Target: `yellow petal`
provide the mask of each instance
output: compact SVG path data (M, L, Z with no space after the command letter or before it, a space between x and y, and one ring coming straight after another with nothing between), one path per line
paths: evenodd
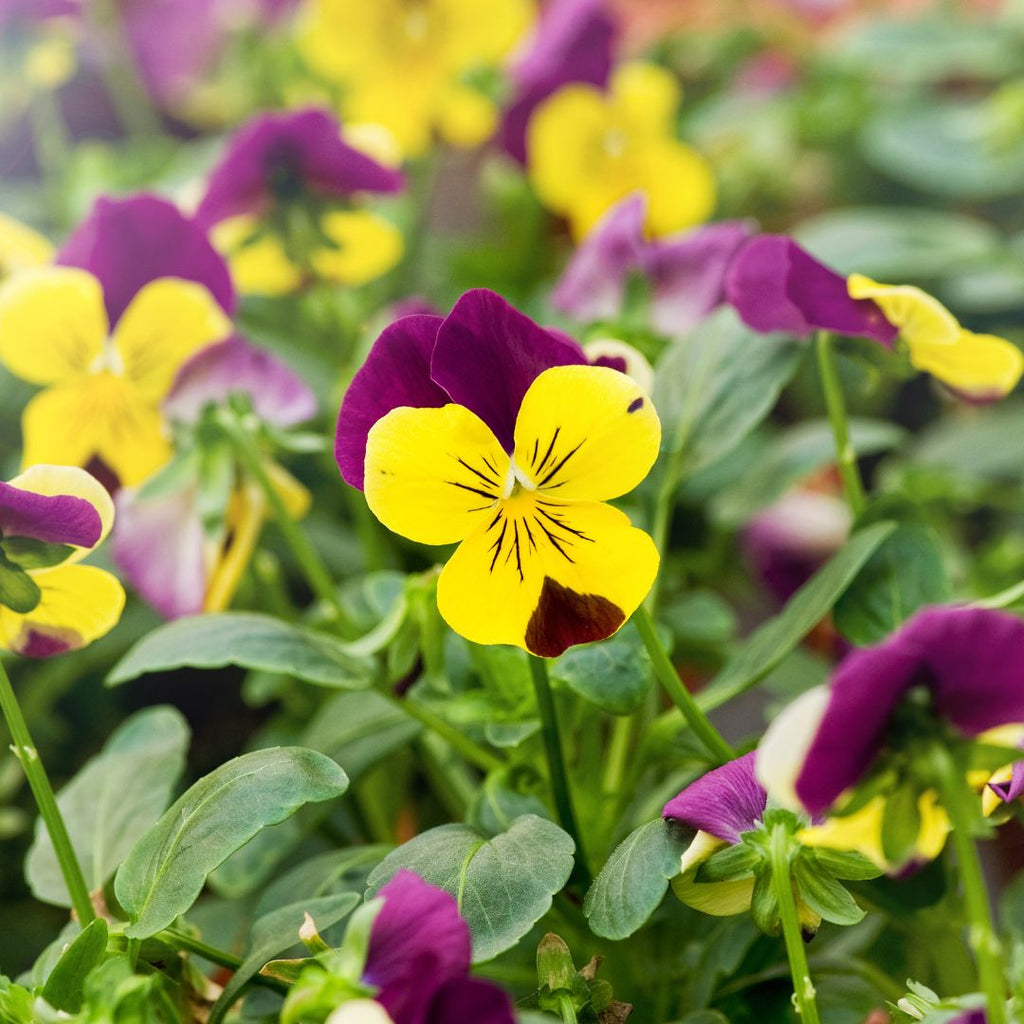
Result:
M365 497L372 511L383 524L396 533L422 543L443 544L459 541L488 520L507 482L509 459L488 427L474 414L458 404L437 408L397 407L376 423L368 434L365 464Z
M936 299L916 287L903 285L897 286L880 284L860 274L853 274L847 279L848 294L855 299L870 299L878 305L888 321L899 329L902 337L911 347L920 344L954 344L960 332L958 321Z
M639 170L638 186L647 197L647 231L651 237L660 237L690 228L707 221L714 211L717 195L717 188L710 164L700 153L684 143L667 139L645 147L636 157Z
M404 247L403 236L395 225L367 210L338 211L329 212L322 218L321 227L337 248L322 247L313 253L311 261L314 270L323 279L355 286L362 285L383 275L395 267L401 259Z
M265 518L267 501L259 485L249 484L232 495L227 517L229 527L227 541L212 568L203 604L204 612L218 612L228 607L253 556Z
M123 362L125 376L144 400L156 404L167 394L181 365L198 350L229 335L232 328L231 322L206 288L194 282L175 278L162 278L148 283L136 294L118 322L112 340Z
M0 290L0 359L13 374L31 383L43 385L61 382L86 373L103 350L108 328L101 284L91 275L77 268L47 267L22 272L7 280Z
M524 397L516 422L514 462L524 484L561 499L603 501L629 492L645 478L657 456L660 443L660 423L651 401L633 379L609 367L563 366L549 369L536 378Z
M267 232L256 235L258 225L255 219L245 215L224 220L212 228L211 239L216 248L226 256L236 288L244 295L286 296L299 288L303 281L303 273L288 259L280 239Z
M728 845L725 841L702 830L698 830L690 844L680 858L680 874L689 874L693 876L700 865L717 851Z
M732 916L749 910L752 900L754 884L754 877L729 881L701 883L692 882L692 872L685 875L677 876L672 882L673 891L683 903L704 913L714 916Z
M41 591L40 603L28 615L20 615L0 606L0 647L33 657L47 656L82 647L107 633L119 620L125 601L125 593L119 581L108 572L91 566L63 565L54 569L34 571L30 574Z
M438 130L442 138L452 145L461 148L470 148L480 145L493 135L498 123L499 115L498 109L492 100L477 90L464 86L457 86L446 91L442 97L437 115Z
M68 495L81 498L93 506L99 514L102 526L101 534L94 547L98 546L108 535L114 520L114 504L106 488L93 476L80 467L64 465L33 465L9 482L11 485L37 494L49 496ZM93 549L79 548L69 557L68 562L78 561Z
M265 469L275 490L281 498L289 517L296 520L302 518L307 514L312 502L312 496L307 488L303 485L290 473L279 464L268 459L265 463Z
M1024 353L1009 341L993 335L981 335L961 329L955 342L951 344L908 340L909 359L916 368L931 374L956 391L976 400L990 400L1003 397L1013 390L1024 372Z
M437 21L441 46L440 59L454 72L477 66L495 64L507 55L528 30L535 15L535 5L529 0L488 0L487 4L476 0L433 0L426 6L433 11Z
M629 61L619 65L612 74L609 85L612 114L632 134L654 138L674 135L674 120L682 95L678 81L667 69L645 61Z
M0 279L15 272L44 265L50 262L53 257L53 247L49 240L31 228L0 212Z
M647 534L632 527L627 516L608 505L585 502L560 503L520 490L491 514L484 513L484 523L459 546L438 579L438 608L452 629L473 642L484 644L515 644L540 656L555 657L571 645L605 638L613 634L637 608L650 589L657 572L659 554Z

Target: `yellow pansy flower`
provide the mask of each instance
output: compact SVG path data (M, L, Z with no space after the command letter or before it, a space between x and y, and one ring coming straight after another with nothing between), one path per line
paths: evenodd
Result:
M0 211L0 280L18 271L44 265L52 261L54 250L52 244L41 234Z
M646 230L651 237L661 237L707 221L714 209L716 189L710 166L701 154L676 139L674 122L682 93L670 72L649 63L631 62L619 66L612 74L607 92L586 83L567 84L538 105L527 127L528 174L540 201L568 219L575 238L582 239L612 206L634 192L642 192L647 199Z
M139 483L166 462L171 452L159 406L181 366L195 351L230 334L231 323L204 286L176 278L159 278L140 289L110 333L100 281L82 269L54 267L22 272L9 280L0 290L0 361L16 376L45 388L28 403L23 414L24 464L59 463L82 466L99 457L127 487Z

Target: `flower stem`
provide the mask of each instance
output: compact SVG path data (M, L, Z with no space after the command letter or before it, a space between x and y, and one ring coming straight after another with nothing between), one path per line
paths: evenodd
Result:
M986 995L988 1024L1006 1024L1006 986L1001 945L994 926L988 895L978 854L972 835L978 814L975 804L977 799L947 747L935 745L932 750L932 764L943 805L952 825L951 834L959 866L969 927L969 942L976 960L981 990Z
M785 825L777 825L771 832L769 849L773 888L775 892L792 979L796 1009L802 1024L820 1024L814 986L811 978L794 895L790 871L790 837Z
M0 706L11 734L13 751L20 762L51 840L79 925L83 928L93 921L96 916L85 880L43 764L39 756L4 666L0 662Z
M580 831L573 806L554 700L550 685L546 662L541 658L529 654L529 663L538 709L540 714L543 739L554 801L560 824L572 837L576 844L576 853L574 874L583 887L589 887L590 877Z
M570 996L566 994L561 994L559 1002L559 1011L564 1024L578 1024L578 1016L574 1005Z
M835 442L837 465L847 501L855 517L861 514L866 505L866 499L857 464L855 451L849 438L848 417L829 332L820 330L816 338L816 352L820 376L827 410Z
M656 677L681 713L694 733L719 765L736 758L736 754L703 712L683 683L658 637L649 611L642 605L634 614L632 619L651 658L653 669Z
M178 929L171 927L164 930L159 936L175 947L186 950L210 962L235 971L243 965L243 960L235 955L207 944ZM251 979L251 983L282 992L288 992L288 987L283 981L257 973Z

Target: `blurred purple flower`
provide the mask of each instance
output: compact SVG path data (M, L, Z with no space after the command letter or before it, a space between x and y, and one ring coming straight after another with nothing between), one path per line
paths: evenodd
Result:
M580 245L558 283L552 297L554 307L582 321L613 319L620 313L630 274L645 274L651 289L649 316L653 328L663 335L676 336L686 332L724 301L724 279L735 253L751 234L751 225L741 221L720 222L651 242L645 241L643 229L647 200L636 193L615 205Z
M832 678L828 703L796 780L795 791L801 803L814 815L823 812L849 787L858 782L884 747L890 719L907 691L921 686L930 691L933 713L967 736L975 736L999 725L1024 722L1024 621L1003 612L979 608L938 606L920 611L884 642L874 647L855 651L844 660Z
M1013 763L1011 778L1004 782L992 782L988 784L990 789L997 794L1004 803L1012 803L1024 795L1024 760Z
M730 844L739 843L742 833L756 829L766 809L767 793L755 778L753 751L708 772L692 783L666 804L662 813L665 819L675 820Z
M0 0L0 31L18 21L39 22L58 17L77 17L81 11L81 4L72 0Z
M531 41L510 72L514 87L512 100L504 115L500 133L501 146L518 162L525 165L527 161L526 142L527 125L534 110L544 99L569 82L580 82L605 87L612 65L616 23L604 0L553 0L543 10Z
M308 192L321 197L346 198L358 192L393 193L404 187L404 177L399 171L385 167L343 141L338 121L325 111L316 108L296 111L263 113L245 124L230 139L225 154L211 173L205 194L197 210L197 218L206 228L238 214L263 214L281 197Z

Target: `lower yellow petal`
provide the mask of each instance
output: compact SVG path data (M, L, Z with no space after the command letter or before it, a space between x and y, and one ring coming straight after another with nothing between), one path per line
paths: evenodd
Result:
M1010 342L997 336L976 334L962 329L953 344L908 340L909 358L915 368L931 374L956 391L976 400L989 400L1004 397L1016 386L1024 372L1024 353Z
M880 284L860 274L853 274L847 279L848 294L855 299L870 299L878 305L889 322L898 328L904 340L911 346L922 344L951 344L956 341L961 329L957 321L947 309L937 300L920 289L912 286Z
M369 211L364 210L330 211L321 221L322 230L334 244L335 248L321 247L313 253L311 263L315 272L323 279L353 286L362 285L383 275L395 267L401 259L404 248L403 236L395 225Z
M708 220L714 211L717 195L716 182L710 165L704 156L688 145L671 139L665 139L644 148L637 156L640 180L638 184L648 199L646 225L649 236L656 238L691 228Z
M294 292L303 282L302 272L288 259L281 241L275 236L266 232L256 235L257 222L247 215L226 220L215 226L211 233L211 239L218 250L226 256L235 286L241 293L249 295L281 296Z
M425 544L446 544L461 540L490 518L505 486L510 460L489 428L477 416L464 407L452 404L439 408L396 408L376 423L369 433L366 452L364 493L371 510L383 524L396 533Z
M498 123L498 110L493 101L477 90L463 86L456 86L444 94L438 114L438 130L444 140L459 148L470 148L480 145L493 135Z
M438 607L451 628L473 642L484 644L513 644L545 657L555 657L574 644L603 639L613 634L632 614L649 591L657 572L659 557L652 540L642 531L632 527L627 516L610 506L591 502L565 503L536 498L522 490L504 502L460 545L438 578Z
M613 115L634 134L652 137L667 136L674 130L674 119L682 97L681 87L673 74L661 66L644 61L628 61L619 65L612 74L609 85Z
M704 913L714 916L730 916L743 913L750 909L753 895L754 883L753 877L730 881L701 883L691 881L695 872L690 872L672 879L672 887L675 894L683 903Z
M31 576L40 589L41 597L39 604L28 615L19 615L0 607L0 647L31 657L44 657L80 648L107 633L118 622L125 603L125 592L119 581L110 573L92 566L64 565L53 569L32 572Z

